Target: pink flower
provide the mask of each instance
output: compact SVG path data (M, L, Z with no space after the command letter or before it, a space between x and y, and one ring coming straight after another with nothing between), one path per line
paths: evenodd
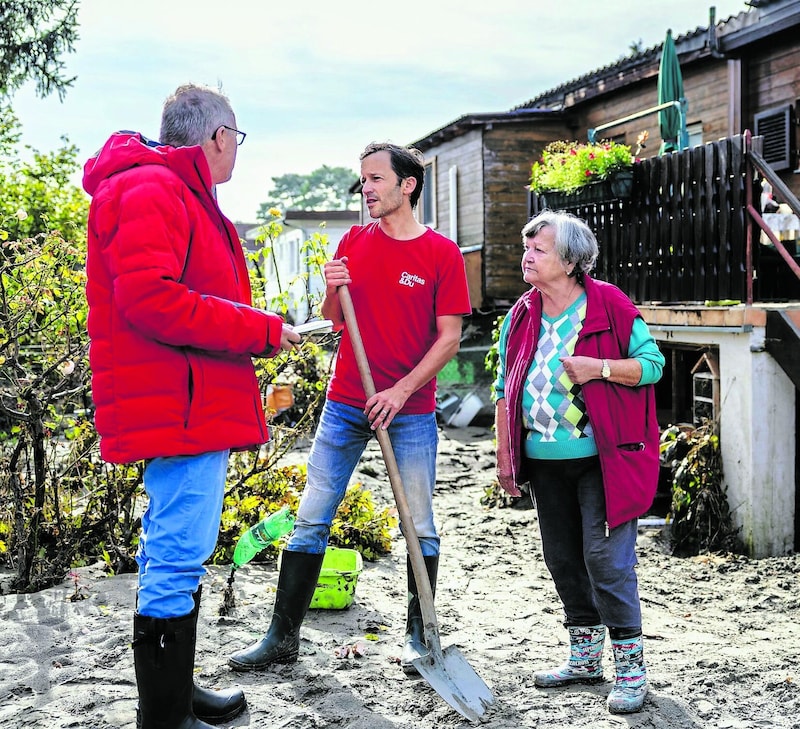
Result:
M586 177L589 177L593 175L592 171L586 169L584 173Z

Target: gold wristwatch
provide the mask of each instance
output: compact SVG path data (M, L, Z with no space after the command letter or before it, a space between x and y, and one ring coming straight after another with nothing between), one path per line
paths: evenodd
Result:
M607 359L602 359L601 377L605 380L609 379L611 375L611 370Z

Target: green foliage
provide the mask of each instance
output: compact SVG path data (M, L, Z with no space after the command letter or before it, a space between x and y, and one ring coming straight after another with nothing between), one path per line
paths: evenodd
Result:
M84 295L85 231L88 207L85 197L67 180L77 167L75 147L66 147L49 155L34 152L33 162L24 162L15 152L20 137L12 111L6 108L0 130L0 151L9 156L0 158L0 232L2 279L0 290L0 363L4 364L0 381L0 417L28 425L32 415L24 411L35 401L43 408L73 396L75 389L87 384L86 354L88 339L85 331L87 308ZM80 407L87 404L79 398Z
M333 350L339 335L331 333L319 339L306 339L301 346L270 359L261 359L256 362L256 369L264 398L268 403L267 390L271 385L290 385L295 399L293 406L283 413L273 413L273 440L269 447L271 456L262 462L264 470L270 468L301 439L309 435L316 424L330 376ZM286 316L295 299L289 292L299 290L312 315L318 314L322 296L311 292L311 280L313 276L322 281L322 269L327 259L327 236L317 232L301 246L302 273L295 276L288 282L280 281L273 253L274 245L283 228L279 221L280 211L273 208L268 211L269 219L260 229L256 250L248 253L254 305ZM277 293L268 299L266 293L269 282ZM259 468L260 457L254 457L250 468Z
M331 527L330 542L336 546L351 548L360 551L364 559L375 560L380 556L389 553L391 549L391 529L397 526L398 521L392 509L386 508L377 513L371 492L360 483L355 483L348 488Z
M251 277L254 288L254 301L257 306L264 306L282 315L289 321L293 321L301 304L307 305L309 318L318 315L323 293L324 278L323 268L328 259L329 238L324 231L325 223L300 245L299 254L302 270L287 281L282 280L274 245L284 229L280 222L281 210L271 207L267 212L268 218L260 227L256 240L256 250L248 253L251 266Z
M42 153L27 145L20 145L21 136L18 119L10 107L0 105L0 214L2 239L20 241L45 234L62 236L67 241L81 245L85 235L88 212L88 204L85 194L70 181L71 176L79 167L77 160L77 147L68 144L50 153ZM20 154L20 149L26 150L26 160ZM82 270L84 261L80 259L77 266Z
M15 571L11 589L36 590L61 580L70 567L103 558L111 571L131 570L138 529L137 497L141 494L141 466L115 467L102 463L97 450L90 403L84 267L86 255L85 227L89 202L68 180L77 166L75 149L67 146L51 154L33 153L32 162L18 157L20 133L10 109L0 125L0 362L0 557Z
M663 431L661 437L661 462L671 468L673 473L671 510L668 519L671 526L671 538L673 554L685 556L717 551L736 552L741 550L737 537L737 530L733 527L727 499L722 486L723 474L718 435L713 422L707 422L696 428L671 426Z
M220 533L216 547L211 559L212 564L228 564L232 562L233 553L239 537L248 529L267 515L275 512L284 505L288 505L292 513L296 514L299 501L299 496L305 486L306 476L305 466L297 465L271 468L269 472L261 471L235 483L227 489L223 504ZM242 453L232 455L229 465L229 471L236 473L247 467L247 455ZM254 557L254 562L273 560L277 557L278 550L272 545Z
M63 54L72 52L78 37L78 0L3 0L0 4L0 96L9 96L30 80L34 81L38 95L44 97L55 91L61 100L75 79L64 76L65 65L61 59Z
M545 147L541 159L532 165L530 189L535 192L552 191L571 192L594 181L608 178L613 172L631 167L634 161L629 146L605 140L596 144L584 144L575 142L555 141Z
M505 314L496 318L492 330L492 343L485 356L484 363L485 369L490 375L493 383L496 379L499 363L499 342L501 329L506 315Z
M246 530L267 515L286 505L296 514L301 494L306 484L306 469L303 464L273 468L267 473L258 473L228 489L224 501L219 539L211 561L215 564L231 564L237 540ZM361 483L349 487L332 523L329 542L333 546L345 547L358 550L364 559L373 560L391 551L391 530L397 526L397 518L389 508L377 511L370 491L365 489ZM254 558L254 562L274 561L282 544L268 546ZM242 467L233 460L232 469L237 471Z
M261 204L258 213L258 220L267 220L270 216L269 209L277 206L285 211L290 209L301 210L334 210L353 209L357 202L356 196L349 189L358 178L358 174L349 168L323 165L306 175L290 173L272 178L273 185L269 192L271 202Z

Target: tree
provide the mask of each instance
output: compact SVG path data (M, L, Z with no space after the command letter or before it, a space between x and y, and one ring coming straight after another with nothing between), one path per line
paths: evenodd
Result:
M269 209L276 207L286 210L290 209L309 210L338 210L355 208L357 201L350 189L359 175L349 168L324 165L306 175L291 173L278 176L272 178L273 186L269 192L271 202L261 204L258 213L259 220L270 220Z
M635 56L641 54L644 50L643 40L640 38L639 40L633 41L629 44L628 51L629 51L628 56Z
M73 84L75 77L68 78L64 74L65 66L60 57L65 53L71 53L75 42L78 38L77 27L78 0L0 0L0 96L9 96L29 80L35 81L37 94L42 98L55 91L62 101L67 88Z

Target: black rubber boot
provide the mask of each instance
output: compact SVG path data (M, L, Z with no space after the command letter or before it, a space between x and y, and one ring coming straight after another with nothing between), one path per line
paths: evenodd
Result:
M141 729L210 729L211 725L197 718L192 710L196 615L192 614L177 618L153 618L134 613L133 645L135 669L139 698L138 722Z
M243 672L261 670L274 663L292 663L297 660L299 653L299 630L307 611L314 593L325 554L314 554L284 550L282 556L274 609L270 628L263 639L232 655L227 662L233 670Z
M195 717L210 724L218 724L232 719L241 714L247 705L244 693L241 689L210 690L197 686L193 681L192 707ZM202 584L193 595L195 607L191 615L194 619L193 633L196 637L196 626L199 615L200 604L202 595ZM137 706L136 729L142 729L141 720L141 712Z
M408 608L406 632L401 660L401 666L404 672L410 676L419 673L413 664L413 660L427 654L428 650L425 643L424 626L419 598L419 594L410 559L407 555ZM430 582L433 595L435 595L439 559L439 555L423 557Z
M228 721L241 714L247 705L246 699L243 690L238 688L233 688L218 690L211 690L200 687L195 683L193 687L193 710L196 717L210 724L217 724ZM198 619L202 592L202 584L193 595L195 604L194 615L195 625Z

